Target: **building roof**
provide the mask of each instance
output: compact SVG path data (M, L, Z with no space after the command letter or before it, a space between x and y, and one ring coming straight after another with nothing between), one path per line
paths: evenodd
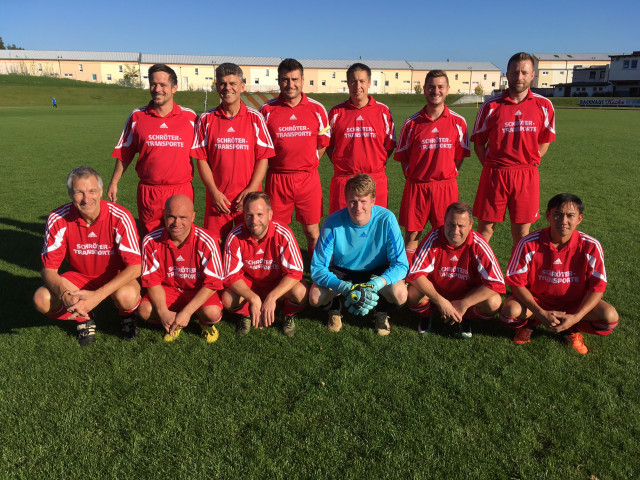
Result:
M138 62L140 58L140 53L134 52L108 52L86 51L32 50L0 50L0 59L48 60L97 61L109 61Z
M539 60L546 61L588 61L592 60L599 61L609 61L611 54L599 53L534 53L533 56Z
M613 54L609 56L612 58L633 57L637 57L640 56L640 51L634 51L633 53L629 54Z
M476 71L480 70L493 71L500 71L500 68L489 62L432 62L412 61L408 61L409 66L415 70L422 70L429 71L433 70L456 71L472 70Z
M141 63L153 64L157 63L195 65L219 65L222 63L234 63L238 65L253 66L270 66L277 65L283 60L279 57L236 56L204 55L161 54L147 54L143 53L141 56Z
M410 65L405 60L379 60L359 59L355 60L325 59L298 59L304 68L331 69L347 69L352 65L356 63L362 63L375 70L405 70L410 69Z

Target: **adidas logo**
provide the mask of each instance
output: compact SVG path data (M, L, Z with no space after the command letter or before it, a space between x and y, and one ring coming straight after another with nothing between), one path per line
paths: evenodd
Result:
M457 256L455 255L449 259L451 260L449 261L456 262L459 260Z
M435 126L434 129L433 128L432 133L439 133L439 131Z
M183 262L185 261L183 257L180 254L176 259L176 261L180 261Z
M255 253L258 254L264 254L264 252L261 248Z
M167 123L163 123L160 127L161 128L168 129L169 127L165 124Z
M363 117L361 115L355 120L358 121L364 121Z
M522 113L519 109L515 114L516 116L521 115L522 115Z
M91 232L90 234L89 232L88 238L96 238L97 236L97 234L93 232Z
M290 120L297 120L297 116L296 118L295 114L291 114L293 115L290 117Z
M559 258L557 259L552 263L555 265L562 265L562 261Z
M360 236L360 238L366 238L367 236L368 235L364 232L362 232Z
M226 131L230 133L235 133L235 129L234 131L233 127L231 127Z

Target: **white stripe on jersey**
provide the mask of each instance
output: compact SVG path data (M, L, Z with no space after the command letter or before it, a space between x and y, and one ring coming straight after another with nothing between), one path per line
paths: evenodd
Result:
M289 246L289 250L291 253L293 264L289 264L289 263L282 255L281 257L283 265L295 270L303 271L303 261L300 253L299 252L299 247L294 249L293 245L297 246L297 243L290 230L282 226L278 222L273 222L276 231L282 235L287 239Z
M534 251L527 253L525 260L525 264L522 269L518 270L517 269L522 252L525 246L529 242L539 240L541 229L528 235L521 239L514 250L507 267L506 276L516 275L528 271L528 266L536 252Z
M51 237L51 228L59 221L64 221L64 218L68 213L71 207L71 203L62 206L55 210L48 216L45 228L44 244L42 251L42 256L49 252L56 250L61 247L61 246L67 226L63 227L55 236L53 244L49 246L49 241Z
M490 281L504 283L504 279L497 260L491 248L481 235L472 230L471 232L475 244L479 246L489 260L496 276L495 278L490 276L490 271L485 270L478 257L475 258L478 262L478 270L482 277Z
M216 242L205 230L194 225L194 234L209 248L212 253L211 257L213 270L210 269L207 260L203 261L203 266L206 273L215 278L222 280L224 276L222 265Z
M256 141L258 145L269 148L274 148L272 140L268 132L268 128L266 126L265 120L263 116L256 110L247 106L247 111L251 114L255 116L262 127L262 129L265 133L266 140L267 142L265 143L260 140L260 128L255 124L256 136Z
M422 272L427 273L433 272L434 268L435 256L432 260L431 264L426 266L426 268L422 269L418 268L425 260L431 248L433 243L438 237L437 231L433 231L427 238L422 245L415 254L411 269L410 270L410 274Z
M242 229L243 225L237 225L228 235L225 243L223 264L224 266L224 279L242 270L243 265L242 258L239 245L235 254L231 252L230 242L233 238L238 236ZM231 259L235 256L238 260L237 268L230 272L231 264Z
M122 236L116 231L116 241L118 244L120 250L135 254L140 255L140 248L137 241L134 240L137 238L137 230L130 217L124 210L112 203L108 203L108 207L111 214L122 221L124 226L127 240L132 245L127 246L122 243Z
M589 264L593 271L593 275L607 283L606 271L604 263L604 254L601 245L599 241L589 235L579 231L581 241L593 244L598 252L598 254L602 263L602 272L595 271L595 265L598 259L594 257L587 254L587 257L589 261Z

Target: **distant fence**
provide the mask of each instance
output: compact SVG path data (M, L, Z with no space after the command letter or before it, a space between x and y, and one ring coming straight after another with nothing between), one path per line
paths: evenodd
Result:
M579 106L585 106L614 107L640 107L640 99L579 99Z

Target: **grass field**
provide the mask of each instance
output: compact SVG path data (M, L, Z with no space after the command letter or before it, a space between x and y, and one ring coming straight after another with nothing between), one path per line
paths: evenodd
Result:
M623 479L640 477L640 380L638 331L640 248L639 241L640 111L632 110L557 109L557 138L540 166L542 200L565 190L581 196L587 209L581 229L598 238L604 247L609 281L605 299L618 308L622 322L609 338L585 338L591 352L584 358L565 346L557 337L538 330L531 344L517 348L497 320L475 326L472 340L463 342L450 329L435 321L433 334L420 339L415 330L417 318L406 310L392 317L392 334L384 339L374 335L371 319L348 318L341 334L327 333L322 315L310 309L303 312L295 339L287 339L275 328L236 337L232 323L223 319L218 343L206 345L193 325L173 344L165 344L158 328L143 328L137 342L121 341L115 312L110 305L99 307L97 343L88 349L77 345L74 325L42 318L31 306L31 295L40 284L40 254L46 214L68 200L64 184L67 172L79 164L92 165L109 181L114 163L109 155L132 108L146 103L147 93L114 87L80 86L72 82L34 81L0 77L0 190L0 284L4 312L0 328L0 478L328 478ZM461 199L472 203L481 167L473 154L462 166L459 181ZM405 118L422 107L421 96L384 97L394 114L397 132ZM511 244L508 225L498 225L492 244L504 270ZM390 206L397 214L403 183L398 163L389 161ZM119 201L135 213L135 172L131 169L120 182ZM202 112L202 93L178 93L176 101ZM196 207L201 224L205 190L196 177ZM472 127L476 107L456 108ZM332 168L325 156L320 167L326 189ZM53 110L48 102L55 95L61 108ZM317 96L329 108L336 98ZM298 223L292 224L299 240L303 239Z

